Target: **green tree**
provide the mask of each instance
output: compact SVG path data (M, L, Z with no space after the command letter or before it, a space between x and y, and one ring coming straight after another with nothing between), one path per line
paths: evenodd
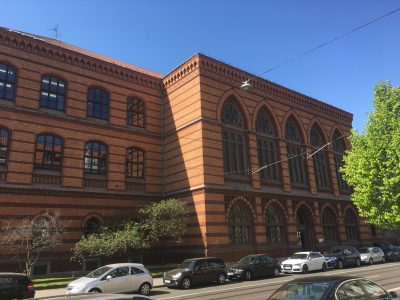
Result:
M161 261L163 265L165 261L165 242L167 238L172 240L176 243L179 244L183 242L183 236L187 230L188 216L188 209L186 203L178 199L169 199L145 206L139 210L139 214L144 232L154 241L161 242Z
M142 234L143 232L140 224L136 222L127 222L122 229L117 230L104 227L100 229L100 232L81 237L83 238L77 243L76 243L73 249L73 255L70 260L81 262L87 257L98 256L102 256L104 257L116 255L123 255L127 256L129 262L132 260L131 253L135 250L142 250L151 246L148 239Z
M377 225L382 228L395 229L400 229L400 87L393 88L388 82L378 84L375 88L375 95L373 103L374 107L373 111L369 114L366 127L363 133L359 134L354 130L350 136L351 150L347 152L344 159L345 164L342 170L345 180L354 188L354 192L352 196L353 201L357 207L361 216L367 218L370 223Z

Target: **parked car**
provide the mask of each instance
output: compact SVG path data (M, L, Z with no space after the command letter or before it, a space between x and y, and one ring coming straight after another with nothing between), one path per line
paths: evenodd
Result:
M112 264L101 267L93 271L84 277L82 277L69 283L66 289L66 294L72 294L92 292L101 293L112 293L133 292L137 292L143 295L149 295L153 285L153 279L148 270L142 264L134 263L122 263L118 264Z
M8 273L0 272L0 300L18 299L22 299L33 298L35 294L35 290L34 290L32 281L27 275L19 273Z
M219 258L191 258L183 261L178 267L178 268L165 273L164 272L163 281L164 285L169 288L174 287L179 287L185 289L187 289L196 284L215 282L215 281L219 284L223 284L227 277L226 270L226 266L223 260Z
M380 243L374 243L374 246L378 247L384 252L386 261L399 261L400 259L400 246L391 245Z
M328 276L303 277L292 280L286 283L273 293L268 299L270 300L293 299L312 299L316 300L335 299L343 300L346 299L386 299L397 298L397 293L393 291L389 292L371 280L364 278L334 275Z
M328 267L337 268L341 269L347 266L360 266L361 264L361 259L360 254L356 248L351 246L336 246L332 248L331 248L328 254L324 254L325 257L328 265Z
M284 273L291 273L296 272L307 273L310 271L321 270L323 271L327 269L327 264L324 256L319 252L298 252L288 257L290 258L281 262L281 271Z
M46 300L152 300L152 298L146 297L148 296L133 294L105 294L87 293L83 293L81 294L74 294L66 295L54 296L39 298L35 298L35 300L41 300L39 299Z
M239 260L236 264L232 265L228 268L227 273L228 279L241 279L252 280L253 278L260 277L272 276L276 277L279 276L280 270L280 264L276 259L264 254L255 254L246 256Z
M384 252L378 247L365 247L359 249L361 259L362 263L375 264L373 263L378 262L385 263L385 261L386 261Z

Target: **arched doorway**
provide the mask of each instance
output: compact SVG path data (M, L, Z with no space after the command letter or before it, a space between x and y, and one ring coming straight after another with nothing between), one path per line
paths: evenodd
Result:
M303 205L297 209L296 215L296 219L297 235L298 245L301 250L315 250L314 226L313 222L313 218L311 213L308 208Z

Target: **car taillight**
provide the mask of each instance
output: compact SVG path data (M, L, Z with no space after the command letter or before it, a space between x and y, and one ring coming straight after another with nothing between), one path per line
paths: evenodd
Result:
M28 283L26 287L28 290L32 290L33 288L33 283Z

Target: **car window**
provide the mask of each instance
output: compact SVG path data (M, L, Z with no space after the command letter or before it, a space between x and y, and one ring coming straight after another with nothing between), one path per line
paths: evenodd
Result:
M127 267L120 267L122 268L118 268L110 272L110 273L108 274L112 276L112 278L120 277L128 275L129 271L129 268Z
M198 261L195 266L197 267L195 268L203 269L207 267L206 263L204 262L206 261Z
M215 267L219 266L216 260L209 260L207 263L209 267Z
M131 272L130 274L132 275L144 273L144 271L140 269L133 267L131 267Z
M367 297L360 286L358 285L356 281L353 280L345 283L340 286L336 292L336 295L339 300L342 299L350 300L355 299L367 299Z
M368 280L359 280L359 285L363 287L366 291L370 297L370 299L390 299L389 295L387 294L383 288L373 282L372 282Z
M274 258L267 256L265 256L266 261L269 263L274 262Z
M328 282L315 283L303 282L289 282L284 285L275 292L269 299L275 300L292 299L313 299L317 300L320 299L324 299L325 295L328 293L332 286L332 283Z

